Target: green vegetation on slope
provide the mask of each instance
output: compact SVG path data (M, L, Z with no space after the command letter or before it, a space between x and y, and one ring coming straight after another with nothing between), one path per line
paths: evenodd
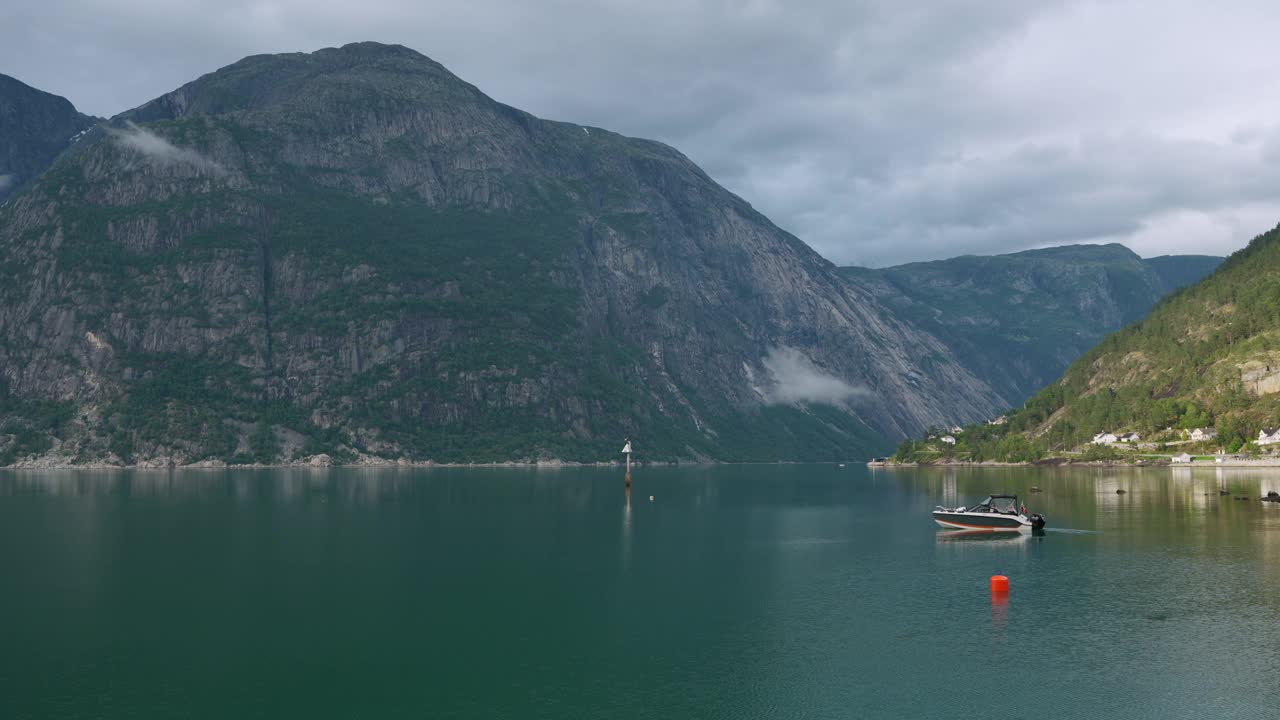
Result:
M1042 443L1030 441L1024 434L1005 432L1001 426L975 425L951 436L956 440L954 445L939 441L943 431L931 430L927 438L920 440L906 440L899 445L893 459L898 462L985 462L989 461L1015 463L1020 462L1033 462L1044 457L1046 453Z
M1280 230L1277 226L1228 258L1212 275L1163 299L1146 318L1110 335L1071 365L1062 378L1027 400L1023 408L1009 414L1005 425L969 428L1003 441L1016 437L1030 443L1033 456L1081 448L1100 432L1136 431L1151 441L1177 440L1180 430L1213 426L1219 434L1214 445L1233 452L1258 435L1259 430L1280 425ZM906 442L899 450L901 457L920 456L923 445Z
M1066 246L992 256L965 256L880 269L842 268L846 276L881 279L883 300L944 341L967 368L987 381L1001 396L1007 406L1017 406L1062 373L1071 362L1110 332L1144 316L1167 292L1209 274L1222 259L1202 256L1167 256L1146 261L1119 244Z

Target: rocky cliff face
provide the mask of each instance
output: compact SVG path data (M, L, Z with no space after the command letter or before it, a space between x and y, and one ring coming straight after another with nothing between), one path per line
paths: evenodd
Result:
M1160 299L1172 291L1205 277L1224 259L1205 256L1167 256L1145 260L1119 244L1066 246L997 256L967 256L880 269L842 268L845 276L870 285L878 298L910 321L943 340L962 363L991 386L1004 407L1020 407L1024 400L1061 375L1073 361L1110 333L1145 316Z
M75 141L80 133L93 125L97 119L79 113L71 103L64 98L34 89L11 77L0 74L0 202L18 189L23 183L47 169L58 154Z
M90 132L0 213L0 373L7 424L0 449L11 463L43 453L87 461L278 459L318 454L451 461L613 458L628 435L647 458L808 459L858 457L929 424L983 419L996 408L990 387L958 363L950 348L885 305L871 284L849 279L667 146L588 127L545 121L493 101L428 58L405 48L368 43L304 54L251 57L179 88Z

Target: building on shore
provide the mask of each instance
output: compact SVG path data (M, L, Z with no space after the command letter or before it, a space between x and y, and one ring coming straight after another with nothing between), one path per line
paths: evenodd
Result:
M1202 441L1214 439L1217 437L1217 431L1213 428L1195 428L1187 433L1188 439L1192 441Z

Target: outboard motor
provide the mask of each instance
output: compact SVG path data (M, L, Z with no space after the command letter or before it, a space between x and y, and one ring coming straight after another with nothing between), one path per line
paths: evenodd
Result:
M1033 530L1039 530L1045 528L1046 521L1043 515L1037 513L1029 516L1028 518L1031 522Z

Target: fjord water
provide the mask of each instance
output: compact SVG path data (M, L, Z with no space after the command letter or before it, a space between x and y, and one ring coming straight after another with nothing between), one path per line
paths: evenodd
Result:
M1110 718L1278 717L1280 707L1280 505L1259 503L1258 495L1280 487L1280 472L1197 469L870 470L860 467L786 465L639 469L629 498L613 469L491 469L127 472L9 472L0 477L0 715L10 718L398 718L402 717L891 718L990 715ZM977 540L937 530L926 513L935 505L971 502L992 491L1018 492L1050 521L1046 535ZM1007 602L992 600L986 582L997 571L1012 578ZM1250 501L1218 496L1219 485Z

